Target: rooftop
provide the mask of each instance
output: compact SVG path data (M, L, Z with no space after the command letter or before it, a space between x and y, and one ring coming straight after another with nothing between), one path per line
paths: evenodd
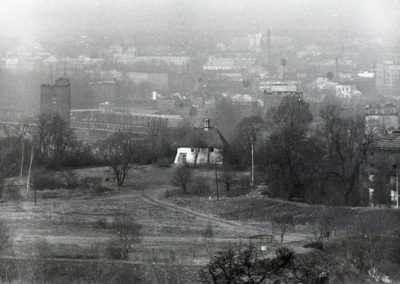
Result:
M384 151L400 151L400 133L399 131L395 131L391 134L386 136L379 137L374 143L374 147L379 150Z
M198 148L206 147L223 148L227 143L225 139L220 132L216 127L201 127L199 128L193 128L191 133L186 137L184 137L178 142L179 146L182 146Z

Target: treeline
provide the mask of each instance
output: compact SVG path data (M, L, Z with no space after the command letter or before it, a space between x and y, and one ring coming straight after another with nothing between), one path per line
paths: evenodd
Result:
M117 132L110 135L107 139L98 141L97 143L89 144L78 139L75 133L61 117L41 114L36 121L37 126L32 127L27 123L21 121L19 126L12 128L5 128L8 137L0 141L0 172L2 178L29 174L33 168L42 168L50 170L58 170L96 166L112 166L116 158L119 158L118 164L125 162L129 164L157 164L161 166L169 166L173 161L176 149L175 138L188 134L192 130L187 124L174 130L154 124L150 129L150 133L144 139L128 133Z
M312 117L309 105L305 102L296 98L286 97L279 106L271 109L265 116L244 117L234 126L229 129L232 134L225 155L226 166L248 168L251 164L251 150L253 146L254 160L257 170L258 182L265 183L268 189L266 193L272 196L290 200L304 201L310 203L314 203L338 205L366 205L368 201L368 194L362 187L363 164L367 158L368 151L372 145L374 135L365 132L364 118L360 116L350 116L346 117L342 114L339 106L331 105L324 108L317 120Z
M216 105L215 123L228 141L228 145L224 149L224 172L240 169L247 169L251 166L252 148L256 172L257 183L267 184L267 194L276 197L313 203L340 205L366 205L368 201L368 194L362 186L363 165L373 141L372 133L365 133L364 118L359 116L344 117L338 106L332 105L323 109L319 118L314 120L307 102L288 97L277 107L272 109L264 116L240 117L237 107L226 99ZM78 140L75 134L59 116L51 116L41 115L38 119L38 127L32 130L22 123L16 133L1 141L0 162L2 177L29 174L32 166L53 169L59 169L106 165L113 169L119 185L123 184L124 179L131 164L157 164L162 167L172 165L179 139L192 136L192 126L184 121L178 128L170 128L154 125L145 139L126 133L114 133L106 140L90 145Z

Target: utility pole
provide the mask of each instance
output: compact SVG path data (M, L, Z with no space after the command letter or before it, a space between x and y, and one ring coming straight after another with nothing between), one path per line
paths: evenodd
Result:
M216 193L217 201L219 201L219 195L218 180L218 175L217 168L217 164L215 164L215 171L216 187Z
M251 164L252 162L251 167L251 185L253 188L254 184L254 140L251 146L251 160L252 158Z
M396 173L396 196L397 194L396 206L397 210L399 207L399 175L397 171Z
M399 173L397 169L397 165L395 163L392 167L396 174L396 207L398 210L399 206Z
M250 184L252 188L254 187L255 183L255 171L254 152L254 145L256 141L257 133L257 129L254 127L256 126L251 126L250 132L248 135L248 143L250 144L251 152L251 180Z
M36 206L37 202L37 186L36 184L34 185L34 206ZM35 183L38 182L37 181L37 177L36 170L35 168L34 179L35 177Z

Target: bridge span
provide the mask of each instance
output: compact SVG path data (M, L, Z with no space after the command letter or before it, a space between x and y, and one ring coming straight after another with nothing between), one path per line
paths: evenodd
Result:
M134 134L141 137L152 135L162 128L176 126L181 119L180 116L172 115L146 114L131 114L115 112L108 112L100 110L71 110L70 127L76 130L77 135L86 140L85 137L89 140L103 139L114 132L124 132ZM17 129L23 125L25 125L29 128L35 128L39 126L37 120L31 118L23 121L24 122L7 119L0 120L1 125Z

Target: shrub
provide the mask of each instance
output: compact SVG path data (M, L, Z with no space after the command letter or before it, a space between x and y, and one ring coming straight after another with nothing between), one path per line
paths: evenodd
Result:
M118 245L121 250L123 259L129 259L129 253L133 251L132 245L140 242L142 233L141 234L142 226L134 221L135 220L128 215L122 214L123 215L116 216L113 221L110 225L111 230L112 230L116 237L116 241L118 242Z
M173 172L172 180L172 184L179 187L183 190L184 193L186 193L187 189L187 187L189 184L191 180L192 176L190 167L185 165L186 166L180 166L176 168L174 174Z
M108 221L105 217L101 217L97 219L96 224L99 228L103 228L105 229L109 227L109 225Z
M114 259L118 260L119 259L123 259L123 250L121 246L120 246L116 243L112 241L111 241L106 244L105 253L105 257L109 259Z
M241 176L239 179L239 183L241 186L242 191L247 192L250 190L250 180L248 176Z
M35 189L38 190L50 189L51 190L58 189L63 187L63 185L60 179L55 176L54 174L46 173L39 173L41 174L36 174L34 175L33 184Z
M3 190L2 195L3 198L7 198L8 200L12 200L17 201L21 200L23 196L22 197L21 190L16 186L4 186Z
M10 243L9 232L7 223L4 221L0 220L0 253L3 253Z
M106 194L110 192L110 189L101 185L99 185L94 187L92 192L93 192L94 195L102 195Z
M323 249L324 251L324 247L322 242L313 242L306 244L302 247L306 248L310 248L322 251Z
M233 187L230 188L232 189L228 192L226 192L226 196L229 197L235 197L247 194L250 191L246 190L243 190L243 186L240 184L241 185L236 185Z
M164 198L167 199L171 197L172 197L172 193L168 190L166 190L164 194Z
M202 178L198 177L194 179L191 184L191 194L198 196L207 196L211 194L211 190L209 184Z
M65 187L68 189L74 189L78 187L79 185L79 180L76 174L72 171L64 171L62 174L62 178L64 179Z
M157 160L157 166L161 168L167 168L171 166L171 163L169 159L167 158L161 158Z
M206 228L205 229L202 233L202 237L206 239L208 239L213 238L214 234L214 232L213 227L211 223L208 223Z

